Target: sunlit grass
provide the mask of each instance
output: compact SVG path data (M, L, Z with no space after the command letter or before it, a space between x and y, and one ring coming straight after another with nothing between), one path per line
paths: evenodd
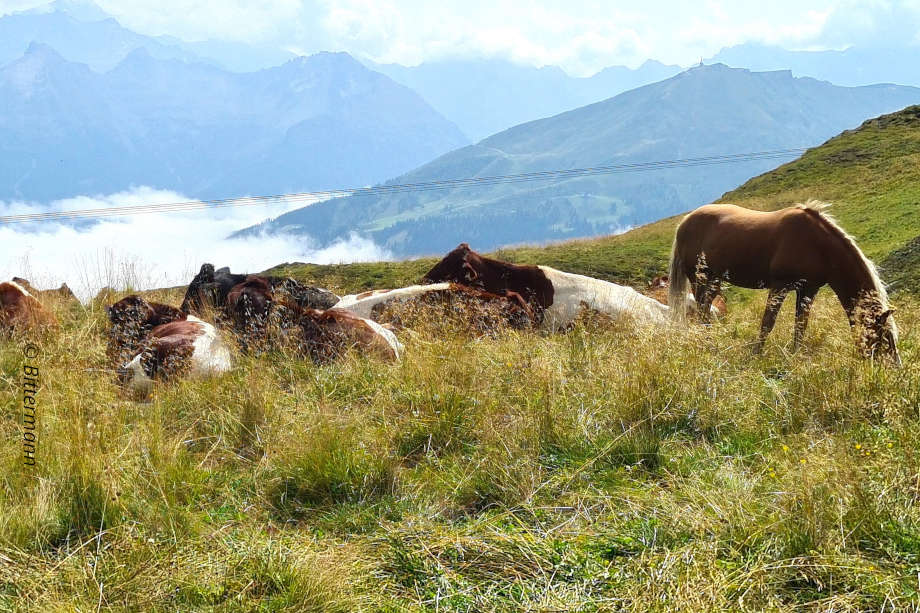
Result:
M58 307L63 327L32 340L42 348L37 467L23 467L18 403L23 340L0 344L5 419L0 447L0 608L180 610L688 610L737 609L906 610L916 602L920 552L917 476L920 472L920 380L915 333L920 305L896 297L904 369L894 370L858 359L840 308L829 293L819 296L803 352L790 354L792 318L787 305L763 356L751 355L762 299L737 293L724 324L665 332L586 318L565 335L504 330L492 338L472 338L461 326L422 320L401 335L407 347L402 364L387 364L355 355L325 367L281 353L238 357L238 369L211 381L160 384L149 403L133 403L120 392L105 360L104 314L97 307Z

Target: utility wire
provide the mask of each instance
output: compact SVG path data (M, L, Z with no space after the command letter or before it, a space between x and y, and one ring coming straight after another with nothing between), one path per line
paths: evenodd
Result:
M568 169L561 169L499 176L475 177L406 184L380 185L370 187L304 192L287 194L138 205L0 216L0 224L8 224L55 220L94 219L129 215L180 212L214 208L263 205L279 203L292 204L312 202L349 196L371 196L461 188L471 188L504 184L650 171L662 169L696 167L765 160L783 159L800 155L807 148L794 148L778 150L726 155Z

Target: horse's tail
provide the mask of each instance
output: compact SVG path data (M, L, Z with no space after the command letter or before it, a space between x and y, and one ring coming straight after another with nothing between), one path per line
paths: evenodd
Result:
M672 248L669 270L669 289L668 304L671 310L672 319L679 321L684 320L686 316L687 304L687 295L689 287L689 279L685 272L684 261L681 252L679 241L679 226L676 232Z

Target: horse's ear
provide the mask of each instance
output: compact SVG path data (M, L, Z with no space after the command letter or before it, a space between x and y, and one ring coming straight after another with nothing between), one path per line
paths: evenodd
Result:
M884 324L888 319L897 309L890 308L885 311L879 315L878 320L880 324Z

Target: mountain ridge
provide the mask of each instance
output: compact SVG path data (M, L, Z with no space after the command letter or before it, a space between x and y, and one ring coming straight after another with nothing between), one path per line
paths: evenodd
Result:
M26 54L0 69L0 198L44 201L86 193L112 193L143 184L206 199L253 194L295 192L374 183L468 142L455 126L437 113L414 92L363 66L347 54L320 54L251 73L233 73L204 62L156 58L145 49L135 49L110 70L99 74L87 65L67 60L45 43L32 42ZM363 150L377 154L352 162Z
M450 152L382 185L409 184L616 164L628 164L812 146L868 117L920 102L920 89L886 85L844 88L813 79L792 77L788 71L756 72L708 64L591 105L509 128L470 146ZM768 160L699 168L678 168L604 176L570 178L556 182L489 186L385 195L361 195L312 205L246 230L241 234L269 231L303 232L322 242L353 232L362 233L402 256L436 253L465 239L480 241L485 250L513 243L555 240L616 232L712 200L749 177L768 170L776 163Z

